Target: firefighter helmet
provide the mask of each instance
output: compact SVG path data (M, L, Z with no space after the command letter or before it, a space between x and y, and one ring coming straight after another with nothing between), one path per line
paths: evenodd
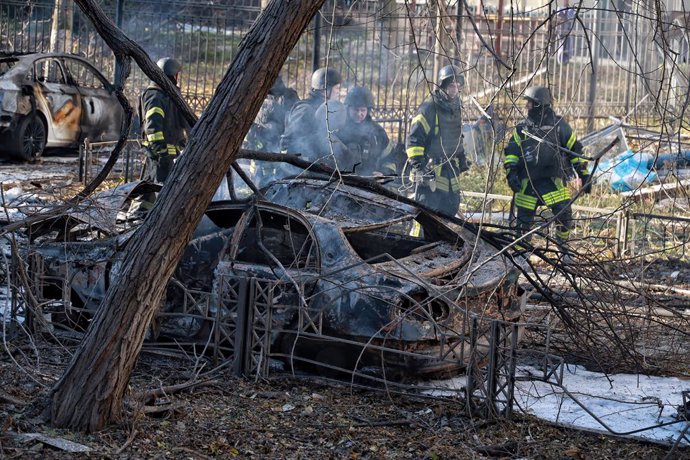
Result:
M439 71L438 80L438 84L441 88L445 88L450 81L455 80L459 86L464 86L465 81L460 68L454 65L449 65L444 67Z
M165 75L172 79L175 79L178 73L182 70L182 66L180 62L173 58L165 57L158 60L157 63L158 67L162 70Z
M373 96L370 90L365 87L357 86L349 91L345 99L345 105L351 107L366 107L370 109L374 106L374 101Z
M314 90L327 90L332 88L336 85L340 84L342 81L341 77L338 71L332 68L326 67L321 68L313 72L312 76L311 87Z
M552 103L552 99L550 90L546 87L540 86L534 86L526 89L523 96L524 99L531 101L538 106L550 106Z

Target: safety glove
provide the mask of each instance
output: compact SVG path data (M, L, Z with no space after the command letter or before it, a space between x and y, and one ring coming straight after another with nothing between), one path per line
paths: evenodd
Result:
M580 191L584 194L590 194L592 191L592 180L591 176L587 175L583 175L579 177L581 178L582 184Z
M425 165L423 159L423 157L419 158L409 159L413 171L418 172L422 172L424 169Z
M521 189L521 181L518 174L517 170L514 168L507 168L507 181L509 186L511 190L515 193L519 192Z

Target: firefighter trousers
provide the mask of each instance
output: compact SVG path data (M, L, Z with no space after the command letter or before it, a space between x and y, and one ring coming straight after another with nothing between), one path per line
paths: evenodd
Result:
M561 178L545 178L532 181L528 179L522 179L521 190L515 194L515 206L517 210L517 222L516 229L519 237L531 230L539 206L547 206L553 214L556 225L556 238L561 242L566 242L569 238L572 226L571 195Z
M458 175L454 169L447 166L436 165L433 169L433 190L429 183L424 182L418 185L415 195L415 200L431 208L448 216L454 216L458 213L460 201L460 185Z
M149 154L147 157L147 180L160 184L164 183L172 170L175 156L168 155L156 156Z
M415 200L422 204L447 216L455 216L458 211L460 200L460 196L458 192L448 191L441 191L437 189L433 191L427 184L420 184L415 195Z

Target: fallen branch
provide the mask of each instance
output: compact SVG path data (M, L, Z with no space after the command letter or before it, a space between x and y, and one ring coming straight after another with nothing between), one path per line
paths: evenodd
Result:
M41 433L24 433L15 435L24 442L33 441L38 441L64 451L72 453L86 453L92 450L90 447L71 441L61 438L47 436Z
M149 415L162 413L167 412L174 411L183 407L183 404L178 402L179 403L172 403L155 406L143 406L142 411L145 414Z
M12 404L20 406L24 406L28 404L26 401L3 392L0 392L0 401L6 402Z
M175 385L163 387L148 391L140 395L141 399L145 401L149 401L154 398L174 394L190 388L214 385L220 383L216 380L206 380L204 381L193 381Z
M126 441L115 453L115 455L119 455L132 444L138 433L138 430L134 429L129 435Z

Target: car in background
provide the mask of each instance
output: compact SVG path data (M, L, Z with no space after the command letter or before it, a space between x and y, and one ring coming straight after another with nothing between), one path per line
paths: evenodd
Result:
M114 141L118 139L124 111L116 97L113 85L91 64L83 58L69 54L51 53L17 54L0 53L0 151L10 158L27 161L38 159L49 148L59 148L76 149L86 137L92 141Z

